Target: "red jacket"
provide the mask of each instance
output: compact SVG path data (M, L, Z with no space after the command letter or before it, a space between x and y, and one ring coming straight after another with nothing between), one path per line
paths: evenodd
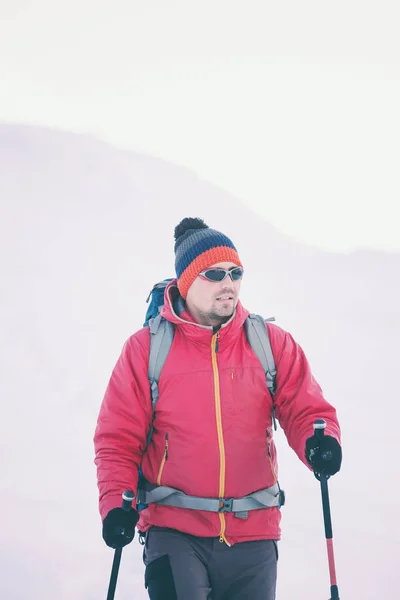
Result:
M174 341L159 380L160 396L157 405L152 442L143 456L151 420L151 398L147 372L149 348L149 329L144 327L127 340L112 373L100 410L94 440L99 492L100 515L103 519L109 510L121 505L121 494L127 488L136 492L139 465L147 481L177 488L190 495L213 497L240 497L274 484L277 477L276 447L272 438L271 407L272 400L267 388L263 369L247 340L243 325L248 314L239 301L234 317L214 335L211 327L197 325L187 312L177 315L171 303L169 293L173 281L166 289L163 316L175 324ZM310 468L305 458L305 441L313 432L313 423L316 418L323 418L327 421L326 433L334 436L340 443L340 430L335 410L324 398L320 387L313 377L305 355L291 335L276 325L267 323L277 370L276 415L290 445L306 466ZM236 518L233 513L215 513L164 506L151 505L140 513L139 530L144 531L152 525L174 528L197 536L218 536L229 544L258 539L280 539L280 509L275 507L248 512L248 519Z

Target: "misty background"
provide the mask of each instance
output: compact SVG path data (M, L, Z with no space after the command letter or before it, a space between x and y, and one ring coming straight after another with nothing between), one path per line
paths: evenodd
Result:
M343 469L329 481L338 583L342 600L397 599L400 525L397 494L400 469L398 367L400 327L399 145L400 65L397 4L393 2L284 3L277 6L250 0L246 6L220 1L160 3L74 1L63 7L46 0L0 1L0 515L0 597L15 600L95 600L105 598L114 554L102 541L92 441L99 407L110 375L126 338L143 325L147 295L156 281L174 276L173 229L184 216L198 216L233 239L246 269L241 298L247 309L274 318L301 343L327 399L337 407L343 438ZM319 484L289 448L281 429L276 435L281 485L288 496L282 518L277 600L319 600L329 595L329 578ZM142 549L136 540L123 550L115 600L144 599Z
M299 244L281 234L224 191L198 178L195 174L156 159L123 151L88 137L32 127L2 125L0 131L0 197L6 199L1 224L2 289L1 400L1 492L2 526L0 596L20 600L27 598L94 599L105 596L113 554L101 540L92 439L99 406L112 369L126 338L143 324L146 307L145 299L154 282L173 275L173 228L184 215L200 215L214 227L224 230L235 240L246 269L242 295L244 305L267 316L273 316L301 342L327 398L336 405L342 428L344 454L342 471L332 479L330 487L338 580L343 598L395 597L400 528L397 510L398 446L398 342L400 331L399 255L364 250L347 254L333 254ZM305 597L316 600L328 592L328 576L319 485L288 447L281 430L277 436L281 483L288 495L283 512L283 539L280 545L279 598ZM117 593L119 598L145 598L140 545L136 541L124 551Z

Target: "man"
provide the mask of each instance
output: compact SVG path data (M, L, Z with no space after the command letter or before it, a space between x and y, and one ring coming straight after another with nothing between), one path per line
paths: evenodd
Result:
M275 325L267 324L277 371L277 386L273 401L267 388L264 371L245 334L244 323L248 313L239 300L243 266L233 242L224 234L208 227L201 219L185 218L175 229L176 278L166 286L162 316L174 324L174 339L159 380L159 398L156 406L151 442L146 450L146 438L152 422L152 406L148 376L149 328L145 327L129 338L114 369L103 400L94 439L98 477L100 512L103 522L103 538L109 547L120 547L132 541L136 524L144 540L145 583L150 599L225 600L274 600L276 587L281 496L277 476L276 450L272 436L272 406L292 448L308 468L331 475L339 471L342 459L339 426L335 409L325 399L302 350L290 334ZM183 492L186 501L202 498L199 506L165 505L155 499L138 513L135 507L128 514L120 508L122 491L130 488L137 494L139 468L143 475L140 481L159 491L167 486ZM254 510L233 509L229 499L242 499L262 490L264 505ZM326 431L322 441L314 436L313 423L318 417L326 420ZM210 509L212 500L217 499L218 509Z

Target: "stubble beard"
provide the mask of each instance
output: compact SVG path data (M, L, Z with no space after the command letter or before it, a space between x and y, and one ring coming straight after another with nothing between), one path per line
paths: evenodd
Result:
M213 307L207 315L209 320L218 324L222 324L230 319L234 313L236 306L236 301L234 301L232 307L232 302L228 302L223 304L219 307Z

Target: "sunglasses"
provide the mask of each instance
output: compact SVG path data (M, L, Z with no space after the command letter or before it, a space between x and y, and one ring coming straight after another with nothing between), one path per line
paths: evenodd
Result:
M229 275L232 281L237 281L242 278L244 273L244 269L240 267L234 267L228 270L221 268L213 268L207 269L199 273L199 275L208 280L214 282L221 282Z

